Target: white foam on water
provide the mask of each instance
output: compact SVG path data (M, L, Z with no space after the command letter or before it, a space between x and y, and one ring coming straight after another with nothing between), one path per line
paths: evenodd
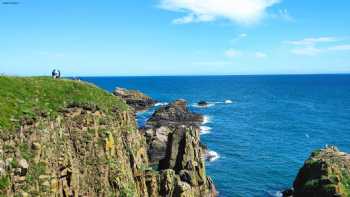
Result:
M205 115L204 114L203 119L202 125L204 125L211 122L211 120L210 116Z
M200 126L200 134L202 135L209 134L212 128L207 126Z
M283 197L283 195L281 191L275 191L273 192L269 192L270 195L276 197Z
M231 100L225 100L224 103L227 104L232 104L234 102Z
M154 106L158 107L159 106L164 106L168 104L167 102L158 102L160 103L156 103Z
M307 138L310 138L309 134L305 134L306 139Z
M220 156L217 152L210 150L209 150L207 154L209 162L213 162L220 158Z

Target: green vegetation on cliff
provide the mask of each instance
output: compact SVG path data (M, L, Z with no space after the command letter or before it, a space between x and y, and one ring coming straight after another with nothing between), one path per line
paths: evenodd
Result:
M89 105L97 106L103 111L107 112L112 109L124 110L127 109L127 105L120 98L113 96L109 93L89 83L65 79L55 80L49 77L12 77L0 76L0 129L5 129L10 130L18 126L22 118L33 118L39 114L44 114L49 116L53 116L57 115L57 112L68 105L75 103L82 103Z
M294 182L294 191L287 193L290 195L284 195L287 196L302 197L306 196L315 197L331 197L335 196L340 197L346 197L350 196L350 155L346 153L340 151L335 147L328 147L324 149L318 150L313 152L308 160L306 160L303 166L300 170Z
M0 196L74 196L96 196L100 194L104 196L144 196L147 192L145 184L144 172L140 170L143 164L148 165L143 138L139 135L133 115L125 101L89 83L65 79L54 80L48 77L12 77L0 76Z

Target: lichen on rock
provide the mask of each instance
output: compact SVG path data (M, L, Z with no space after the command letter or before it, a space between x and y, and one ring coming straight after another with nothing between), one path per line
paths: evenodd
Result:
M326 148L319 150L313 152L309 158L305 162L303 166L300 170L295 180L293 185L293 189L287 190L283 193L285 197L289 196L300 197L346 197L350 196L350 155L346 153L339 151L336 147L332 146L327 146Z

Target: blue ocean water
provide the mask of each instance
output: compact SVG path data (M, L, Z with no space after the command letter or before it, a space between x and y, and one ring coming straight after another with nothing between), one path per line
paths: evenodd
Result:
M162 102L169 102L179 98L184 98L189 102L192 110L203 114L209 117L209 122L204 126L212 128L209 133L201 135L201 140L212 150L216 152L221 156L217 160L207 163L207 174L213 178L221 197L254 197L281 196L280 191L290 187L299 169L312 150L324 147L326 144L338 146L341 150L350 152L350 75L278 75L274 76L227 76L181 77L91 77L82 79L93 83L111 92L117 86L139 90ZM213 102L210 108L198 108L192 105L202 100ZM152 113L146 112L138 116L140 124ZM224 100L231 100L232 104L225 104Z

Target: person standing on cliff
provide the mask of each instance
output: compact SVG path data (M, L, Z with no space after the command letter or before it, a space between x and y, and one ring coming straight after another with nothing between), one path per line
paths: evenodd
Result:
M56 79L61 77L61 74L59 70L55 69L52 71L52 75L53 79Z

